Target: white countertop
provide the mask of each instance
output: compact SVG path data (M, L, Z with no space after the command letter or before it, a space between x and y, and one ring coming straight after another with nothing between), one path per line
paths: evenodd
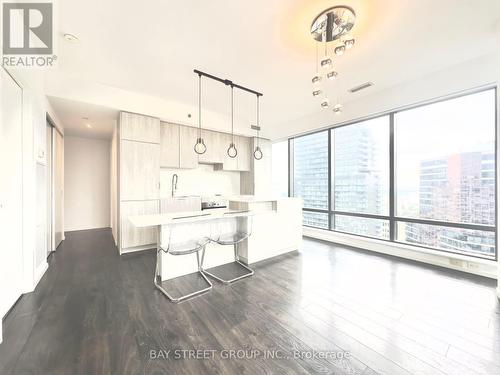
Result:
M212 209L214 210L194 211L190 211L174 213L143 215L138 215L129 217L130 222L137 228L142 227L188 223L234 217L246 217L256 214L252 211L233 210L225 209Z
M285 199L289 199L288 197L266 196L243 195L237 195L235 196L231 196L227 198L229 202L230 201L248 203L270 202L273 202Z

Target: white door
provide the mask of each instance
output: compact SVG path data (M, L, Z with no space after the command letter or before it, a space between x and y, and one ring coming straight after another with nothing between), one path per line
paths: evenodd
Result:
M53 195L54 199L54 229L53 227L54 235L54 248L57 248L62 241L64 236L63 218L64 186L64 143L62 135L57 131L55 131L54 154L54 191Z
M1 319L22 294L23 266L22 239L22 103L22 90L4 70L0 68L1 103L0 140L0 234L2 242L0 248L0 317Z

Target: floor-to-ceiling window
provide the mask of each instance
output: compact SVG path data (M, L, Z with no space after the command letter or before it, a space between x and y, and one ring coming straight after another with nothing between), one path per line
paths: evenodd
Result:
M376 238L491 259L496 259L495 239L496 235L496 89L483 91L391 113L386 115L294 138L289 140L290 195L304 198L303 225Z
M339 231L385 239L389 239L389 223L386 218L389 214L389 131L390 121L389 116L381 117L330 130L332 139L331 145L332 165L332 207L331 228Z
M291 181L291 188L294 196L302 198L304 206L303 219L303 224L323 228L329 228L329 223L328 213L329 205L329 146L328 131L320 132L296 138L291 149L293 163L291 163L291 172L293 177Z
M399 112L394 115L396 175L396 214L397 219L396 240L451 251L495 258L495 112L496 102L494 89Z

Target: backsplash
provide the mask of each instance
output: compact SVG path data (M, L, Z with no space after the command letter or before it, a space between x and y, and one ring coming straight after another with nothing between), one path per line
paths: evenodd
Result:
M171 196L171 184L173 173L178 175L177 191L176 195L193 195L208 196L218 194L225 196L240 195L240 172L226 171L214 171L213 166L209 165L200 165L195 169L185 169L163 168L160 171L160 197L163 198Z

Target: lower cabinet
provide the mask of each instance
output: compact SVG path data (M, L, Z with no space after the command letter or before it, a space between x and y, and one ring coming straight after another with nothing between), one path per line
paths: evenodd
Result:
M135 215L158 214L159 212L159 200L149 200L145 201L125 201L121 202L120 210L121 222L120 228L121 252L127 252L127 248L132 248L142 246L152 245L156 246L157 240L157 228L135 228L130 222L128 218Z

